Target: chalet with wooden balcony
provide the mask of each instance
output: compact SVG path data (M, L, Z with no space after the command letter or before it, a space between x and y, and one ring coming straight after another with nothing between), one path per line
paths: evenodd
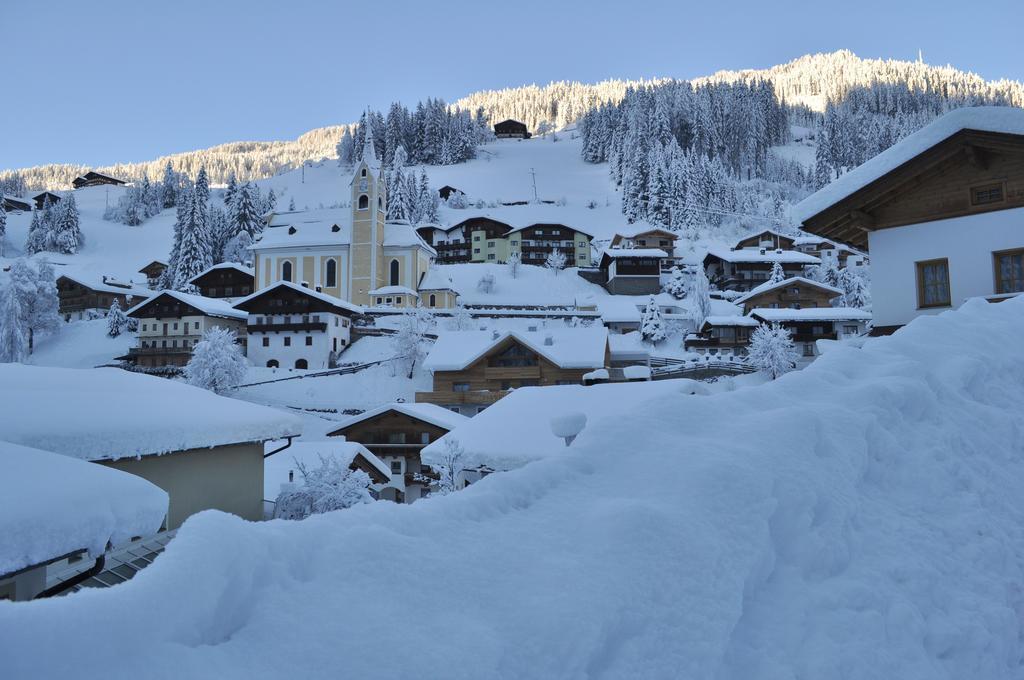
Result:
M841 340L856 337L866 333L866 326L871 320L871 314L863 309L839 307L818 307L814 308L754 308L748 316L760 323L777 324L789 330L803 362L811 361L819 355L818 340Z
M352 321L362 313L362 308L325 293L286 281L280 281L236 302L233 309L247 315L248 355L254 365L271 368L322 369L333 367L337 357L351 342Z
M153 292L129 281L121 281L109 276L94 277L75 273L67 273L59 276L56 280L59 313L66 321L91 319L106 316L115 299L121 308L125 311L151 296Z
M787 277L801 276L807 266L820 264L821 260L811 255L793 250L758 248L732 248L711 247L703 262L709 280L721 290L748 291L768 280L774 265L778 263Z
M684 340L684 348L695 353L726 357L735 356L745 356L749 345L750 335L759 325L758 321L748 316L738 315L729 316L711 316L707 317L698 332L688 335Z
M32 203L28 200L23 199L11 196L0 196L0 202L2 205L5 212L30 212L32 209Z
M48 201L50 205L54 205L62 200L62 196L50 191L44 191L32 197L32 199L37 209L43 209L46 205Z
M127 316L139 320L138 345L130 350L125 359L141 367L152 368L185 366L191 358L192 351L207 330L214 327L227 329L237 333L239 342L244 346L247 314L243 311L234 309L228 301L203 297L171 290L165 290L130 309Z
M802 201L793 211L806 232L870 253L874 334L889 333L920 315L939 313L973 297L995 301L1024 292L1024 140L1024 110L1012 107L969 107L952 110Z
M166 262L158 260L153 260L138 271L146 276L146 282L148 287L153 290L159 288L160 279L168 266Z
M795 243L795 237L770 229L763 231L743 238L736 242L733 249L768 250L793 250Z
M633 224L631 229L621 230L614 235L609 245L611 249L621 248L630 249L659 249L665 251L669 256L662 260L663 271L667 271L680 262L674 256L676 242L678 238L678 234L667 229L646 225Z
M233 299L245 297L253 293L255 280L253 269L237 263L226 263L214 265L191 279L190 283L198 287L202 296L212 298L220 298Z
M421 463L420 450L469 419L445 407L429 403L393 403L370 410L347 420L337 429L327 433L331 437L342 437L349 442L358 442L384 463L389 469L390 479L378 492L381 499L410 503L427 495L435 475L430 468Z
M418 228L419 235L437 251L436 262L442 264L473 262L492 263L505 263L512 253L518 253L525 264L543 265L552 251L561 251L565 256L567 267L588 267L591 263L591 247L592 235L578 228L561 223L538 221L534 219L527 219L516 225L488 215L473 215L447 229L433 224Z
M416 402L436 404L465 415L474 415L515 389L526 386L568 384L582 384L583 375L591 371L611 366L607 331L604 327L543 329L532 325L528 331L462 331L442 334L422 365L433 373L433 391L416 393Z
M825 238L816 236L801 236L794 239L794 248L798 251L817 257L823 261L833 261L840 267L848 267L855 268L869 264L869 258L867 254L861 251Z
M83 175L75 178L72 182L73 188L78 189L94 186L107 185L112 185L116 186L125 185L125 181L93 171L89 171Z
M793 277L777 282L767 282L756 287L747 293L734 300L734 304L741 305L746 315L756 308L793 309L825 308L832 306L832 301L844 293L841 289L802 277Z
M510 138L529 139L531 135L525 123L511 119L507 119L494 125L494 133L497 138Z
M599 268L601 275L600 282L612 295L632 295L655 294L661 292L661 282L662 262L669 256L666 251L655 248L609 248L602 252Z

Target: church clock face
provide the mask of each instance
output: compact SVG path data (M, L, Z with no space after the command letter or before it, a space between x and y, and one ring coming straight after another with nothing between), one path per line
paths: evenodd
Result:
M368 190L368 180L364 178L360 180L360 190L364 192Z

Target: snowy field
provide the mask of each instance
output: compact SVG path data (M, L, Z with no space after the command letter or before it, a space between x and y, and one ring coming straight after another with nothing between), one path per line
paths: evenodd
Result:
M376 503L297 522L250 523L218 512L192 516L156 563L123 586L30 604L0 603L5 679L79 676L174 678L397 677L416 667L427 676L451 678L902 678L1019 678L1022 666L1024 552L1024 412L1024 299L994 305L971 301L959 310L918 319L892 337L870 340L861 348L835 348L806 369L760 386L723 393L667 396L629 405L617 418L591 423L566 452L487 479L455 494L407 505ZM61 639L61 654L42 653Z

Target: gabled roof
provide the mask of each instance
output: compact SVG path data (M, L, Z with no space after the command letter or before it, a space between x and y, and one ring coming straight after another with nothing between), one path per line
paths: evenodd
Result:
M189 280L189 283L193 283L202 277L213 271L227 269L231 269L254 278L254 269L234 262L225 262L219 264L213 265Z
M441 334L423 363L425 369L433 371L457 371L472 365L508 339L512 338L560 368L571 369L591 369L604 367L608 338L607 329L601 326L590 328L572 328L540 329L536 331L454 331ZM550 345L544 343L549 335L552 341Z
M741 242L749 240L753 238L766 235L766 234L791 241L794 241L795 237L789 234L786 234L773 229L766 229L756 232L750 233L736 240L735 244L738 246Z
M1012 107L965 107L948 112L871 159L835 180L799 203L793 208L792 215L798 221L803 223L876 181L959 132L968 130L1016 135L1024 135L1024 109Z
M607 257L612 259L641 257L650 258L664 258L669 256L663 249L641 248L632 249L620 248L609 248L602 251L602 257Z
M235 310L242 313L244 318L246 314L245 309L249 303L258 299L272 294L282 289L288 289L319 301L335 308L338 313L349 315L363 313L363 308L328 294L287 281L279 281L269 286L261 289L248 296L236 301L233 306Z
M436 255L436 250L424 240L415 227L408 222L403 220L393 220L385 223L384 228L384 238L383 245L386 247L418 247L422 248L432 255Z
M271 213L261 237L249 248L253 250L276 247L299 247L329 245L349 245L351 240L351 210L347 208L331 208L303 211L281 212Z
M371 419L388 412L393 411L430 424L449 431L469 420L468 417L434 404L426 403L412 403L396 402L383 405L343 421L334 431L328 433L328 436L339 436L341 431L361 422Z
M102 275L99 279L84 274L61 271L57 279L65 278L93 291L123 295L139 296L145 298L155 294L151 289L137 285L132 282L120 282Z
M732 301L736 304L742 304L746 301L761 294L777 289L795 285L801 285L810 287L832 293L836 296L841 295L844 291L833 286L802 277L797 276L784 279L778 282L773 282L769 281L761 284L752 289L743 295Z
M617 231L613 237L621 237L626 239L630 239L642 234L651 233L659 233L670 237L674 240L678 239L679 234L668 229L644 223L635 223L629 228L624 228Z
M361 469L371 476L371 480L376 484L385 484L391 480L391 473L389 467L375 455L359 443L335 439L328 441L294 441L290 447L264 459L264 480L263 499L274 501L282 489L282 485L289 483L289 472L293 472L293 484L302 484L303 480L298 467L301 464L312 470L320 465L320 456L337 458L338 462L352 469ZM275 443L267 446L279 448Z
M717 258L727 262L736 263L771 263L775 262L793 264L820 264L821 259L798 251L766 249L763 254L758 249L743 249L735 250L719 247L710 247L704 261L711 257Z
M145 270L149 269L155 266L166 268L168 265L168 263L160 260L153 260L142 267L138 272L141 273L146 273Z
M73 183L81 181L87 181L95 179L107 179L119 184L126 184L125 181L105 174L94 171L90 171L73 179Z
M168 297L190 306L201 312L205 316L243 320L247 318L247 313L234 308L231 303L222 298L211 298L193 294L188 294L173 290L164 290L152 293L152 297L132 307L127 313L130 317L139 313L150 305L158 302L161 298Z
M787 308L755 308L749 313L750 317L769 322L798 321L869 321L873 316L869 313L862 309L843 307L819 307L817 308L791 309Z
M419 297L419 294L414 290L406 286L394 285L390 285L368 291L368 295L410 295L415 297Z
M749 316L733 315L728 315L724 316L712 316L706 317L701 329L702 331L707 327L757 327L759 322Z

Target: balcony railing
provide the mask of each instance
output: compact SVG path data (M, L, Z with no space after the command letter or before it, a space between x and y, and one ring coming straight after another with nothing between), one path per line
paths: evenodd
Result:
M280 323L258 324L249 324L247 328L249 334L260 332L283 332L316 331L325 332L327 328L326 322L309 322L301 323Z
M129 355L137 355L142 356L180 354L191 354L193 347L133 347L129 349Z

